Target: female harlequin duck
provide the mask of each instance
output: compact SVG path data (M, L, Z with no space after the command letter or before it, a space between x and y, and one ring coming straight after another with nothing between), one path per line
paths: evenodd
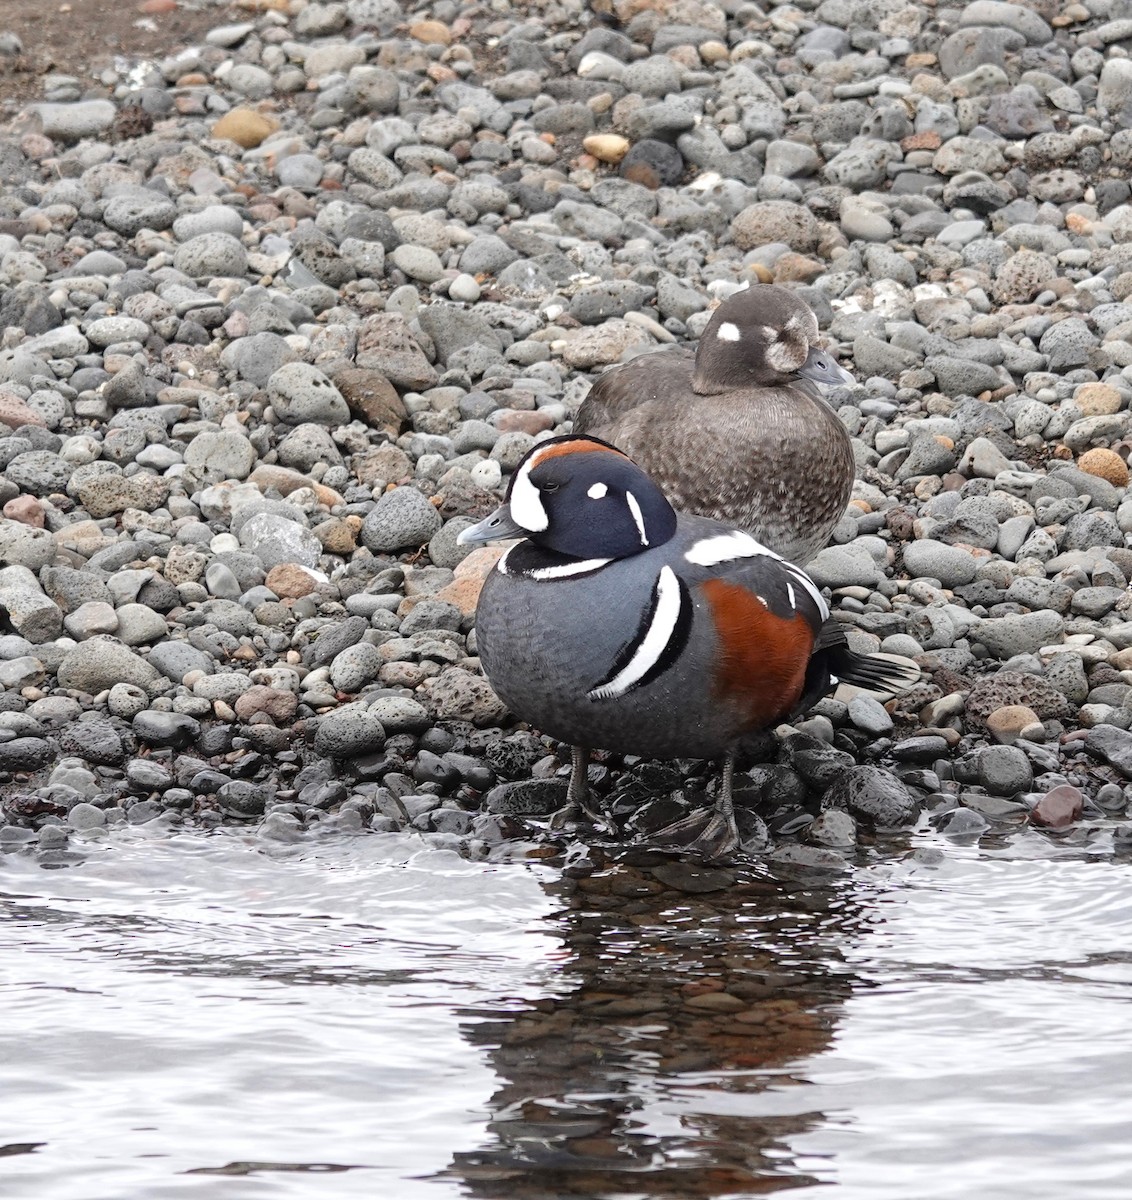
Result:
M653 477L677 510L714 518L741 527L783 558L803 565L826 544L835 524L844 515L856 469L846 429L812 383L842 384L853 380L818 343L818 324L814 313L795 293L775 285L754 285L733 294L716 309L693 354L688 348L647 353L602 375L592 387L574 422L574 432L597 436L619 447Z
M706 828L689 848L717 859L739 846L730 793L735 753L740 740L809 707L840 679L890 691L910 683L896 663L852 652L816 586L805 573L739 530L707 518L677 515L654 482L621 451L595 438L572 435L544 440L517 466L501 509L460 535L461 544L524 537L507 551L484 584L477 612L477 640L483 668L498 695L518 717L575 748L567 802L586 810L586 747L660 758L722 758L724 767L717 805ZM662 840L676 840L693 826L686 822L662 832Z

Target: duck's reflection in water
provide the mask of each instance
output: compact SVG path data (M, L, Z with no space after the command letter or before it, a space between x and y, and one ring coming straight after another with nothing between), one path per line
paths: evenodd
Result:
M827 1047L853 982L840 953L864 918L847 882L831 876L789 879L752 871L698 867L639 855L635 861L606 862L590 875L549 885L562 899L563 978L570 990L500 1020L498 1009L466 1027L469 1040L485 1049L504 1083L491 1100L490 1141L481 1150L458 1156L451 1170L474 1196L540 1198L582 1196L712 1197L758 1195L819 1182L793 1161L788 1146L793 1137L825 1119L800 1101L790 1065Z

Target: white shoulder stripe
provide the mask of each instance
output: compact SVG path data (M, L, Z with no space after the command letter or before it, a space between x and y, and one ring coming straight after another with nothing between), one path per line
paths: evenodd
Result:
M615 698L624 694L655 666L673 638L681 612L681 593L679 581L670 567L666 565L660 571L656 587L654 616L651 623L628 663L611 680L587 693L589 698L595 700Z
M693 544L684 554L685 561L692 564L707 567L741 559L765 556L775 560L780 560L780 556L758 542L748 534L738 529L724 534L720 534L701 539Z

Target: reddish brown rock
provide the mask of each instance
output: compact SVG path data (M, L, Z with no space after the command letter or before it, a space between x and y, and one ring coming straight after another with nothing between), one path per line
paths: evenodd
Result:
M458 564L454 571L455 579L435 593L435 598L455 605L466 617L474 613L483 584L504 551L504 546L483 546L474 550Z
M255 685L238 697L234 706L237 717L241 720L247 720L258 713L265 713L277 724L292 721L296 711L298 700L295 694L287 690L261 685Z
M1055 787L1044 796L1030 813L1031 823L1047 828L1054 829L1066 828L1080 818L1083 810L1083 796L1078 788L1066 784Z
M43 417L16 395L6 392L0 392L0 423L14 429L24 425L45 427L46 423Z
M524 432L533 436L540 432L553 428L554 423L550 416L540 410L529 411L514 409L500 411L493 416L493 423L500 432Z
M4 517L35 528L42 529L45 524L45 514L40 504L34 497L26 495L20 495L7 502L2 509Z
M387 377L377 370L360 367L345 367L333 373L333 381L345 399L352 414L364 421L372 428L384 430L391 439L395 439L407 425L408 417L403 401Z
M317 581L304 568L292 563L284 563L271 568L265 579L265 585L282 599L293 599L308 595L317 588Z

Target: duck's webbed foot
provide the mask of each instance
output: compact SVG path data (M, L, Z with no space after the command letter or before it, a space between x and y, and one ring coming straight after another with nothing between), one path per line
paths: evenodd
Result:
M734 754L729 754L724 762L719 794L712 808L703 808L659 830L650 840L661 846L681 849L701 857L710 863L730 859L740 847L741 841L734 814L732 795L732 784L734 769Z
M587 779L589 754L586 748L575 746L571 748L572 763L565 805L551 815L550 824L551 829L563 829L580 821L589 822L603 832L613 833L609 819L596 804L590 794Z

